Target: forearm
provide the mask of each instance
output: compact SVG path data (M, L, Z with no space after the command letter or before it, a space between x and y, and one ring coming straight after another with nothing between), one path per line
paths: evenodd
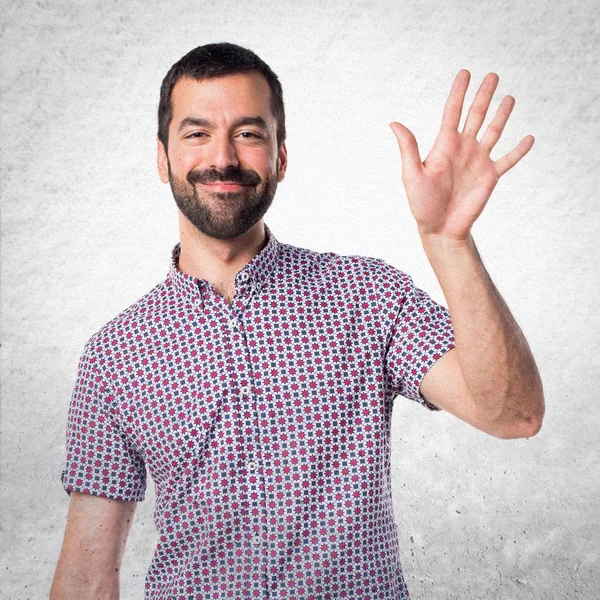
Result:
M447 302L454 328L458 359L465 382L471 393L478 413L487 421L497 426L499 430L512 431L516 428L535 434L541 424L544 411L544 399L541 379L533 356L524 335L492 281L482 262L472 237L465 243L450 242L442 237L422 235L421 239L424 249L440 283Z

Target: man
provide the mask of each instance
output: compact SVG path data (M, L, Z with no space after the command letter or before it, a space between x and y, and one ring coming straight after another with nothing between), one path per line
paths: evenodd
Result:
M470 232L500 176L526 155L534 140L529 135L511 152L495 162L488 157L512 110L513 98L507 95L480 142L476 138L499 78L493 73L484 78L461 133L457 131L470 73L459 71L444 110L441 130L431 154L421 163L415 138L401 123L391 124L401 151L403 180L425 251L445 293L449 311L414 286L411 277L380 259L315 252L280 242L263 220L287 168L283 96L278 78L253 52L232 44L212 44L194 49L173 66L163 81L159 106L158 169L162 181L169 183L179 210L180 242L174 247L166 279L95 333L85 345L69 410L66 465L61 480L71 499L65 537L51 591L51 599L118 598L120 565L137 502L144 500L147 468L155 483L158 544L145 581L146 598L396 599L409 597L401 567L390 485L390 424L394 398L401 394L431 410L445 410L483 431L501 438L530 437L541 428L545 403L539 374L525 338L483 267Z

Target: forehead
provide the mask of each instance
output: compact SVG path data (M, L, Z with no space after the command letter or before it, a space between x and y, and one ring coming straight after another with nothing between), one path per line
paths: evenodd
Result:
M268 122L268 118L273 118L270 107L271 91L265 78L258 72L253 71L245 73L239 73L202 80L198 80L185 76L179 79L173 88L171 98L172 124L176 124L183 119L190 116L196 117L231 118L251 115L255 116L260 115Z

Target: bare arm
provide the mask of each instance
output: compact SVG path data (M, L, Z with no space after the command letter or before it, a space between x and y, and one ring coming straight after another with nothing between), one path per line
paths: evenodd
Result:
M501 438L530 437L538 432L543 420L545 403L541 378L526 339L484 268L471 234L473 224L483 210L500 178L529 152L535 142L532 135L525 136L507 155L493 161L490 154L501 135L515 103L514 96L505 96L480 140L476 138L483 123L499 79L497 74L489 73L482 82L468 113L462 131L458 131L465 95L470 79L470 72L461 68L454 81L443 112L441 128L430 153L422 163L415 136L401 123L391 123L402 155L402 177L411 211L415 219L424 248L444 292L455 329L456 347L445 354L423 379L422 395L433 403L480 429Z
M422 238L423 246L441 285L447 301L455 333L457 347L441 358L439 368L428 372L422 382L421 393L431 402L485 432L500 438L509 439L533 436L540 430L545 410L544 392L539 372L527 340L495 286L485 268L472 238L463 244Z
M126 543L137 506L137 502L114 500L73 491L71 495L63 543L50 592L50 600L119 600L119 574Z

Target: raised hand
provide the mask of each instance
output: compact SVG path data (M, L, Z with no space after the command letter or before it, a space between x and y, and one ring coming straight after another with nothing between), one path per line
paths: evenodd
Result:
M433 147L425 161L421 162L417 142L411 131L397 121L390 124L399 144L402 162L402 176L412 214L416 220L420 234L440 236L449 240L460 242L469 240L471 227L483 210L500 177L521 160L533 146L535 140L532 135L526 136L506 155L495 161L491 159L490 152L498 141L515 104L515 98L509 95L504 97L493 119L485 131L480 142L476 138L484 120L499 79L497 74L489 73L484 79L470 108L462 132L458 131L465 95L470 79L470 72L463 68L456 76L444 108L441 127Z

